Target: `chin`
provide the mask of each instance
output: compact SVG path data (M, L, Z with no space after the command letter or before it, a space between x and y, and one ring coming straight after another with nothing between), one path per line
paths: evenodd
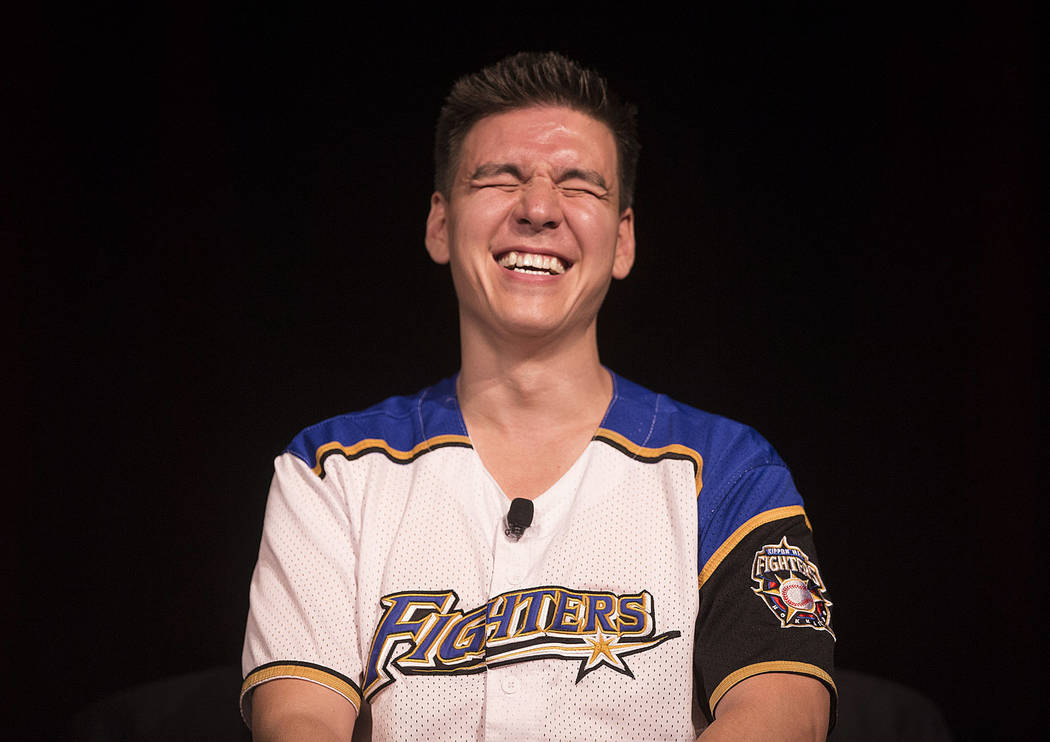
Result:
M536 339L555 335L562 327L560 323L552 321L543 322L531 321L511 321L503 323L504 328L507 334L520 337Z
M585 333L588 326L594 323L592 317L590 322L583 321L578 317L546 314L544 315L527 315L505 316L500 323L502 329L508 336L532 339L563 337L571 336L579 332Z

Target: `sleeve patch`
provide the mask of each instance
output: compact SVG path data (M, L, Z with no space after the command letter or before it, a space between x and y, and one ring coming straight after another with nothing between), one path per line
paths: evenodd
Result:
M781 628L806 628L828 632L834 639L834 633L831 628L831 601L827 599L825 587L816 565L803 550L791 545L785 536L776 544L765 545L755 553L751 577L757 585L751 589L779 620Z

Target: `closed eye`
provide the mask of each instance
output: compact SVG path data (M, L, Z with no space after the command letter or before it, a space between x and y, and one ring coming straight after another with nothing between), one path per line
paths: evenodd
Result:
M471 175L470 180L471 188L489 188L512 189L521 185L524 180L523 174L517 166L507 163L483 163Z
M591 196L602 200L608 196L608 192L589 184L560 184L559 187L561 191L570 196Z
M507 190L511 190L520 187L521 183L517 181L509 179L499 179L497 180L478 180L472 181L471 186L478 189L483 188L497 188Z
M593 170L573 168L561 174L558 183L559 188L572 195L588 195L604 200L609 194L609 189L605 180L599 172Z

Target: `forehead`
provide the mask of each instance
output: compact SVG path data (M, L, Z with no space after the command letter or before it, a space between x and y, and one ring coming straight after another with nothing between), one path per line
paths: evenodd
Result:
M457 170L460 177L467 176L484 163L502 162L533 167L547 165L554 168L587 167L601 172L611 184L615 181L617 162L616 142L609 127L591 116L569 108L554 106L536 106L486 116L477 122L464 137Z

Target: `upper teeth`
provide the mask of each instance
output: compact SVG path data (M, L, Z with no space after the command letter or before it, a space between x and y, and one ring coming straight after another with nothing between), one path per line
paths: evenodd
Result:
M509 269L534 269L527 272L548 272L556 275L564 273L566 269L562 261L554 256L525 253L519 253L515 251L511 251L499 259L498 264Z

